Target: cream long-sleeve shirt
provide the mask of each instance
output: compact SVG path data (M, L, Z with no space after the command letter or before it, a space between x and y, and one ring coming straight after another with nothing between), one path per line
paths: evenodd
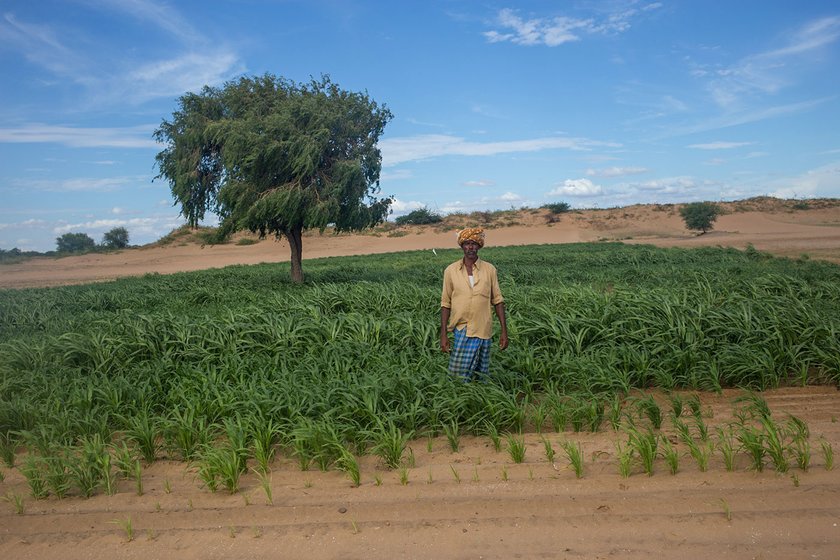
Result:
M451 310L447 327L449 331L466 326L467 336L488 339L492 338L492 310L495 305L504 301L499 285L496 268L491 264L479 259L473 264L473 285L472 287L462 258L447 267L444 272L441 306Z

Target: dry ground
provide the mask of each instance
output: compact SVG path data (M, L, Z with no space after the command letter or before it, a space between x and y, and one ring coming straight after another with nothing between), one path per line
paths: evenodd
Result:
M12 503L0 503L0 559L176 558L180 560L244 558L678 558L840 558L840 469L826 470L818 438L840 450L840 393L834 388L785 388L764 395L779 421L794 413L811 427L812 469L779 474L769 467L761 474L748 469L747 457L741 455L735 472L726 472L718 453L704 473L687 454L677 475L670 475L660 458L652 478L636 469L630 478L619 477L614 442L627 438L612 432L545 434L558 452L553 465L547 461L538 434L529 433L525 463L515 465L506 451L495 452L486 438L464 438L461 452L451 453L444 438L411 442L417 465L407 470L408 484L401 484L398 472L385 470L372 456L362 459L362 485L355 489L341 472L300 471L291 457L281 456L273 467L271 505L254 474L245 475L239 495L213 494L202 488L193 471L182 463L161 461L144 468L142 497L137 495L134 482L124 481L116 495L34 501L19 470L2 467L0 494L24 496L24 514L16 514ZM644 206L566 214L550 225L543 213L521 213L488 231L488 244L501 245L609 240L686 247L709 245L747 247L795 258L807 255L840 263L840 207L831 205L806 211L761 200L745 202L717 220L714 232L700 237L686 232L675 208ZM269 240L250 245L201 246L190 243L132 249L113 254L34 260L0 267L0 287L42 286L97 281L150 272L164 273L289 259L286 244ZM454 232L410 227L404 235L385 230L365 236L309 235L304 242L304 258L454 246ZM701 396L710 427L731 421L736 390ZM565 440L581 443L586 459L584 477L577 480L559 446ZM134 534L130 543L123 526L130 519Z
M678 247L727 246L743 249L750 245L761 251L794 258L807 257L840 263L840 200L811 202L812 209L796 211L794 202L769 199L754 200L724 205L729 213L719 217L712 231L702 236L686 230L676 206L639 205L616 209L577 211L561 215L555 223L549 223L546 211L510 211L495 218L487 232L487 245L512 245L583 242L608 240ZM92 254L59 258L34 258L21 263L0 265L0 288L13 288L85 283L154 272L162 274L234 265L289 261L289 249L286 241L265 240L241 246L236 241L222 245L203 245L177 237L167 245L156 244L107 254ZM341 235L310 233L304 236L303 259L335 256L380 253L408 250L456 247L455 228L476 222L480 217L453 218L441 227L384 228L364 235Z

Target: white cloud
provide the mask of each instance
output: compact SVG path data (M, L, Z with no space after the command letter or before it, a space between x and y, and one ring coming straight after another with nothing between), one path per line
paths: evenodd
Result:
M664 194L682 193L697 188L698 185L696 180L690 177L681 176L679 177L671 177L658 179L629 185L639 190Z
M16 128L0 128L0 143L54 143L76 148L106 147L121 148L156 148L160 150L161 146L151 138L156 125L147 125L117 128L84 128L33 123Z
M590 168L586 170L586 175L598 177L617 177L631 175L643 174L649 172L650 169L643 167L634 167L611 167L599 169Z
M390 207L393 214L398 215L407 213L425 206L423 203L416 201L403 201L395 198Z
M410 161L415 161L444 156L487 156L505 153L530 152L552 149L584 150L605 146L617 148L618 144L602 142L579 138L552 137L503 142L472 142L460 137L448 135L421 135L417 136L386 139L379 143L383 156L383 166L391 166Z
M517 202L522 200L522 196L518 194L508 191L503 194L499 197L501 201L510 202Z
M566 196L579 197L594 196L602 194L602 188L598 185L594 184L591 180L584 178L579 179L568 179L547 193L548 196Z
M721 150L737 148L754 144L754 142L737 142L717 141L715 142L705 143L689 145L688 147L690 148L706 150Z
M840 162L834 162L808 171L796 177L777 180L771 184L777 188L769 194L779 198L822 197L840 197Z

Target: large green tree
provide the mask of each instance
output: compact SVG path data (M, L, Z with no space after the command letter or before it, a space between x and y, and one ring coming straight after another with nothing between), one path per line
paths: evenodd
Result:
M721 211L716 204L708 202L696 202L689 203L680 208L680 215L682 216L687 228L691 230L700 230L704 234L713 228L713 225Z
M179 99L179 109L155 131L155 138L167 146L156 157L160 177L168 180L176 202L192 227L212 211L220 217L219 236L223 238L241 229L288 238L291 250L291 272L293 281L302 282L302 232L307 229L334 226L336 232L359 230L381 223L387 217L392 198L378 198L381 155L377 143L392 113L364 93L345 91L327 77L305 83L296 83L268 74L257 77L245 77L218 88L205 87L199 94L187 93Z

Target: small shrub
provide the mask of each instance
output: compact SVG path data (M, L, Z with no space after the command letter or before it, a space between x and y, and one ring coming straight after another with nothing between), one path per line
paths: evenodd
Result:
M422 207L407 214L399 217L394 220L397 225L425 225L437 223L443 221L443 217L439 214L433 212L426 207Z

